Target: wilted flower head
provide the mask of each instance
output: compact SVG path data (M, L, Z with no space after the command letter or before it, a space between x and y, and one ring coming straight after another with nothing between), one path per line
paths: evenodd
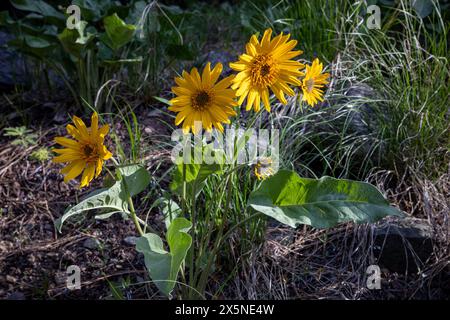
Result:
M274 164L272 159L269 157L259 157L254 167L254 173L258 180L263 180L275 174Z

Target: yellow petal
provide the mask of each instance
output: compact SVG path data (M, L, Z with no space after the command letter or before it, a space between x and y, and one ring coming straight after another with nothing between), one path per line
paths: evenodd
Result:
M73 122L78 130L83 140L89 140L89 134L86 126L84 122L78 117L77 116L73 116Z
M98 130L98 134L104 137L105 136L108 134L109 130L109 125L107 124L105 125L104 125Z
M261 43L261 48L262 46L263 50L265 49L269 49L271 35L272 33L272 29L270 28L267 29L266 29L262 38Z
M223 68L223 65L221 63L217 63L211 72L211 84L215 84L217 81L219 77L222 72Z
M70 153L68 154L64 154L53 158L52 161L52 162L57 163L61 163L73 161L81 159L79 158L81 157L77 154Z
M204 89L211 87L211 71L210 67L211 63L209 61L204 68L202 73L202 77L201 81Z
M65 147L74 148L74 149L79 148L79 144L77 141L63 137L55 137L54 140L57 143Z
M100 174L102 170L103 164L103 160L99 159L97 160L96 169L96 173L95 177L97 178Z
M73 162L72 161L71 167L67 174L64 177L64 182L66 183L71 180L74 179L79 176L85 167L86 163L84 160L78 160Z
M267 88L265 88L262 92L262 99L266 110L269 112L271 111L271 108L269 98L269 93Z
M91 136L95 137L97 135L98 127L98 116L97 112L94 112L91 117Z
M90 161L84 171L81 179L80 188L82 188L89 185L89 184L92 180L94 178L95 168L95 163L91 162Z

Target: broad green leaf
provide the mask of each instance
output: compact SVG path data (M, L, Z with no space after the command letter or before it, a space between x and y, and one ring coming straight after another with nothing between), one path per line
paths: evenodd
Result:
M119 168L121 180L115 181L110 188L103 188L96 190L91 193L76 205L68 208L62 217L55 222L57 228L60 232L64 222L68 219L90 210L99 209L105 209L109 212L98 215L96 219L106 219L118 212L129 213L128 204L128 193L125 191L128 189L129 194L132 196L136 195L146 188L150 181L150 175L146 169L139 165L130 165ZM127 189L125 187L124 182L125 180Z
M273 176L263 181L258 189L251 193L248 204L254 209L292 227L296 227L301 224L306 224L318 228L329 228L343 222L353 221L357 223L374 222L388 215L402 216L401 212L395 208L390 206L383 196L375 187L370 184L362 182L324 177L317 179L300 178L294 171L282 170Z
M51 47L52 44L45 40L41 38L30 36L25 36L24 38L27 45L33 48L37 48L39 49Z
M121 215L123 219L127 219L128 218L127 214L122 211L111 211L109 212L103 213L95 215L94 219L95 218L97 220L106 220L108 219L117 213Z
M169 229L171 222L176 218L181 215L182 212L181 209L177 203L171 199L161 198L159 198L156 202L156 204L161 205L162 212L164 216L165 223L166 229Z
M9 12L7 11L1 11L0 14L0 26L5 26L14 22L9 15Z
M221 166L218 164L184 164L186 171L186 176L185 176L187 188L187 193L195 192L196 195L201 191L204 185L206 180L211 174L220 173L221 171ZM175 167L175 171L173 175L173 179L170 185L171 190L180 193L182 192L183 182L183 164L180 164Z
M181 265L184 260L192 242L192 238L188 233L192 226L191 222L184 218L176 218L171 223L166 235L166 239L169 247L169 252L165 250L162 239L157 235L152 233L148 233L138 239L136 243L136 250L144 254L145 264L151 278L160 291L169 296L176 283Z
M136 30L136 25L127 24L115 13L112 15L104 18L104 24L105 30L110 42L105 44L112 46L112 49L116 50L120 48L129 42L133 37Z
M55 223L57 229L61 232L62 224L68 219L75 216L87 211L97 209L106 209L114 211L128 212L128 208L127 199L126 195L122 189L121 181L117 181L112 187L99 189L94 191L76 205L68 208L62 217L58 219Z
M52 6L41 0L11 0L11 4L16 8L20 10L28 11L40 14L45 18L49 20L54 22L59 23L65 22L65 17L63 13L56 10Z
M126 22L129 23L136 23L136 25L141 18L141 17L145 9L145 7L149 4L144 1L136 1L131 7L127 17L126 18Z
M93 21L100 21L107 13L109 8L114 5L114 1L106 0L72 0L71 3L80 7L81 11L81 16L84 20Z
M129 193L132 197L143 191L147 187L150 182L151 177L148 171L141 165L133 164L134 165L129 165L119 168L120 173L124 178L128 188Z
M37 37L28 35L21 35L21 36L8 42L8 46L14 47L23 52L37 57L48 57L55 48L55 45L49 42L42 38Z
M424 18L431 14L434 8L434 6L432 0L414 0L413 2L413 6L417 13L420 18Z
M58 32L58 28L54 25L44 25L40 26L32 25L27 23L22 20L18 21L13 20L9 15L8 11L2 11L0 14L0 26L5 26L9 30L11 34L15 35L18 39L22 39L26 36L31 36L35 37L40 38L48 42L55 44L59 44L59 41L57 37Z
M84 56L85 50L88 44L93 40L95 36L91 33L85 31L87 25L87 21L80 21L75 24L75 29L69 29L65 28L62 33L59 34L58 37L65 50L69 53L78 58L82 58Z

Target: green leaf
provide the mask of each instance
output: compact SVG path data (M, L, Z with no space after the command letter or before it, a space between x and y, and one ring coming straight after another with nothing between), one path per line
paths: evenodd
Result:
M1 11L0 14L0 26L5 26L14 22L9 15L9 12L7 11Z
M110 45L112 49L116 50L120 48L129 42L133 37L136 30L136 26L131 24L127 24L115 13L112 15L104 18L104 22L105 30L110 42L104 44Z
M129 165L119 168L120 173L125 180L129 192L132 197L140 193L147 187L150 182L151 177L148 171L141 165L133 164L134 165Z
M170 106L171 105L170 101L161 97L155 96L153 96L154 99L160 102Z
M87 21L80 21L75 24L75 29L69 29L65 28L62 33L59 34L58 37L65 50L69 53L73 55L78 58L83 58L86 48L89 44L94 38L94 34L88 32L87 31L85 35L85 30L87 25Z
M16 40L24 42L24 36L31 36L39 38L51 43L55 44L59 44L59 41L57 37L57 32L58 28L54 25L45 25L39 26L27 24L24 20L16 21L12 19L7 11L2 11L4 12L0 12L0 26L5 26L11 34L15 35L17 38Z
M106 0L72 0L72 4L79 6L81 10L81 16L84 20L91 21L100 21L107 13L110 8L116 7L114 1Z
M8 45L14 47L23 52L31 55L37 57L44 57L49 56L54 49L55 45L49 42L44 39L38 37L27 35L21 35L21 36L8 42Z
M186 170L186 178L187 191L188 193L195 192L196 195L201 191L207 179L211 174L220 173L222 170L220 164L185 164ZM183 164L180 164L175 167L175 171L173 175L173 179L170 185L171 190L180 193L182 192L183 180Z
M431 14L434 8L432 0L414 0L413 2L413 6L417 13L420 18L424 18Z
M136 195L145 189L150 181L150 175L146 169L139 165L130 165L119 168L121 180L116 181L110 188L102 188L94 191L76 205L69 208L65 211L64 215L55 222L56 227L60 232L64 222L68 219L90 210L99 209L105 209L109 211L108 213L97 216L97 219L104 219L109 217L118 212L129 213L128 204L128 194L126 190L128 189L130 196ZM126 189L124 182L126 183Z
M122 189L121 181L117 181L112 187L99 189L94 191L76 205L68 208L63 216L55 221L56 228L60 233L63 224L66 220L87 211L97 209L106 209L116 211L125 212L129 212L128 209L127 199L126 195Z
M373 186L367 183L326 177L315 179L301 178L294 171L281 170L276 174L262 182L259 188L251 193L248 204L254 209L292 227L296 227L301 224L306 224L318 228L329 228L343 222L353 221L357 223L374 222L388 215L402 216L401 212L395 208L390 206L381 193Z
M17 9L41 14L45 18L52 18L53 21L58 21L60 22L65 21L65 17L63 13L59 12L50 5L43 1L39 0L11 0L11 4Z
M161 205L166 227L166 229L169 229L171 222L176 218L182 214L181 208L179 206L176 202L171 199L161 198L157 199L157 203Z
M152 233L148 233L138 239L136 243L136 250L144 254L145 264L151 278L160 291L169 296L175 285L181 265L184 260L191 245L192 239L188 232L192 226L191 222L184 218L176 218L171 223L166 235L166 239L169 247L169 253L164 248L163 242L159 236Z

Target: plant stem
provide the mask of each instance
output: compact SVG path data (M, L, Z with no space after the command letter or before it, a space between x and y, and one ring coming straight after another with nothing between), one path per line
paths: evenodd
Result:
M190 287L193 288L195 284L194 281L194 254L195 250L194 250L196 242L196 220L195 199L195 186L194 186L192 191L191 208L191 212L192 234L192 242L189 269L189 277ZM193 290L190 290L190 298L192 298Z
M208 259L207 264L200 276L197 287L197 291L203 294L211 267L213 262L221 243L224 229L226 215L227 215L230 204L231 196L232 192L228 192L225 204L225 209L223 213L219 230L213 249ZM225 190L229 190L229 186L231 179L231 174L227 178ZM217 205L220 206L220 203Z
M136 214L131 196L128 196L128 202L132 219L140 236L143 236L144 234L144 233L141 227Z

